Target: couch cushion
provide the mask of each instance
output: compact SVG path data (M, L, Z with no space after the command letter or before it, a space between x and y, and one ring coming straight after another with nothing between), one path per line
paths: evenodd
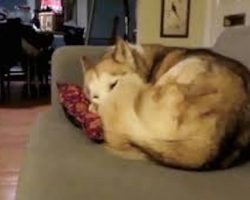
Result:
M74 134L80 131L68 122L65 117L54 113L47 113L40 116L32 131L23 168L18 185L17 200L74 200L78 199L91 200L136 200L140 199L147 200L159 199L180 200L187 200L216 199L223 200L248 199L250 195L250 164L246 164L242 166L222 171L206 172L190 172L178 170L160 166L148 161L134 161L123 159L112 154L99 145L92 143L83 134Z

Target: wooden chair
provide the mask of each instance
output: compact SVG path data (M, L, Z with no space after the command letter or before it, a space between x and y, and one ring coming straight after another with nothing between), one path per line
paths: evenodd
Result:
M20 19L11 19L4 23L0 24L0 57L1 55L0 64L0 83L1 93L0 99L3 100L6 98L6 94L5 81L7 81L7 94L11 93L10 92L10 68L15 65L19 60L20 62L22 48L21 47L21 37L20 28L21 26Z

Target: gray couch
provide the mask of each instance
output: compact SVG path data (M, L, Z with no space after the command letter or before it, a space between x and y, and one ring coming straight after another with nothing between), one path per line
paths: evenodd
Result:
M21 171L17 192L17 200L135 200L158 200L162 199L169 200L237 200L235 199L244 200L250 199L250 163L237 167L223 171L205 172L188 172L159 166L154 163L147 161L134 161L126 160L111 154L104 149L101 145L94 144L88 140L82 132L71 124L65 117L57 98L56 81L73 83L81 85L82 81L82 73L79 61L80 56L85 55L89 56L97 60L104 52L105 47L64 47L54 52L52 64L52 110L46 113L40 115L33 127L27 147L26 154ZM237 59L250 67L250 27L244 28L229 29L222 34L214 46L214 50Z

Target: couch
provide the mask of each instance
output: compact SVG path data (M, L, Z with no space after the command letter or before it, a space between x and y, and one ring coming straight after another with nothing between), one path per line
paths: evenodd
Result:
M32 128L18 183L17 194L17 200L136 200L158 200L162 199L169 200L233 200L237 199L242 200L246 200L250 198L250 163L229 169L209 172L194 172L178 170L161 166L149 161L136 161L126 160L112 154L104 149L102 145L95 144L88 140L81 130L75 127L66 119L58 100L56 82L67 82L82 85L82 73L79 60L82 55L86 55L97 61L104 52L106 47L80 46L73 47L63 47L59 49L54 53L52 61L52 107L50 111L39 116ZM221 34L213 48L214 50L223 54L239 60L250 67L250 27L228 29Z

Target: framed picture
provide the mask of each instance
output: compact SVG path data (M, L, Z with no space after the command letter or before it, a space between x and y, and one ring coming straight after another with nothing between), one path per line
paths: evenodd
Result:
M161 7L162 5L161 16L161 28L160 33L161 37L181 37L185 38L188 37L189 33L189 25L190 5L190 1L192 0L162 0Z

